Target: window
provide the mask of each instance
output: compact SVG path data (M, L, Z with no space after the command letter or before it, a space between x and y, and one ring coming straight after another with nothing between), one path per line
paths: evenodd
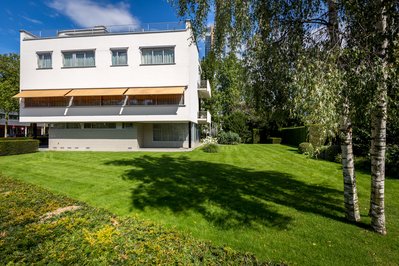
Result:
M122 124L122 128L133 128L133 123L127 122L129 123L124 123Z
M111 129L116 128L116 123L84 123L84 128L87 129Z
M120 95L122 96L75 96L73 100L73 106L105 106L122 105L124 101L124 96Z
M90 50L92 51L82 51L66 52L62 52L63 54L63 65L65 68L82 67L94 67L95 65L95 54L94 50Z
M69 98L67 97L41 97L39 98L24 98L24 107L28 108L31 107L66 107L69 103Z
M112 66L126 66L127 64L127 50L125 49L119 49L117 50L112 50Z
M39 52L41 53L37 53L38 61L38 69L51 69L52 67L52 53L50 52Z
M141 48L141 53L142 55L141 62L143 65L170 64L174 64L175 60L174 47L167 47L163 48Z
M80 129L81 127L80 123L56 123L54 124L50 124L51 129L52 128L59 129Z
M187 132L187 124L153 124L153 141L184 141L186 140Z
M179 105L183 104L183 95L179 94L175 95L145 95L129 96L128 103L128 105Z
M76 95L73 100L73 106L100 106L101 104L101 96L80 96L76 97Z

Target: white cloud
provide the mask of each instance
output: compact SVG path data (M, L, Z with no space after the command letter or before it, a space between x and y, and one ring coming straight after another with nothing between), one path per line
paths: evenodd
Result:
M139 27L139 21L129 11L129 4L122 2L115 4L101 4L92 0L53 0L47 5L63 15L68 17L79 26L84 27L90 27L100 25L133 25L133 27Z
M43 24L42 21L35 19L25 16L21 16L21 17L30 22L36 24Z

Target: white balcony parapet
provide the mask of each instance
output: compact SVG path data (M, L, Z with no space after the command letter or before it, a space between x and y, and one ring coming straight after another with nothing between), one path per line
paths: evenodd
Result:
M139 24L117 25L110 25L98 26L87 28L74 29L54 30L42 30L32 31L28 32L23 30L21 30L30 36L24 36L28 39L39 39L43 38L66 37L87 36L120 34L129 33L152 32L174 31L178 31L185 30L191 25L189 21L181 21L179 22L169 22L151 23Z
M211 98L211 89L210 85L209 80L201 80L199 85L198 88L198 94L200 98Z
M211 122L211 115L209 111L199 111L198 114L198 123L201 124L210 124Z

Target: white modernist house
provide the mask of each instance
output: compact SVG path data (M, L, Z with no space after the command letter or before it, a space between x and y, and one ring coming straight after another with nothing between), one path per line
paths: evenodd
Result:
M49 127L49 150L113 150L122 151L137 150L141 148L193 148L199 144L199 124L206 124L211 122L209 111L200 111L201 99L211 95L209 82L201 80L198 50L196 44L192 41L190 24L188 20L182 27L152 28L138 30L112 31L107 27L102 26L86 29L60 31L53 37L43 37L21 30L20 51L21 68L20 93L14 96L20 98L20 122L47 123Z

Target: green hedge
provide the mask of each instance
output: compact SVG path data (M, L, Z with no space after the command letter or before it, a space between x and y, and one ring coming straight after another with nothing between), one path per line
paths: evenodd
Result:
M267 138L267 139L266 143L271 144L281 144L282 140L282 138L276 137L271 137Z
M32 153L37 151L39 146L39 142L38 140L28 139L1 139L0 142L0 156L9 155L23 154L28 153Z
M303 126L299 127L281 128L279 129L282 139L282 143L290 145L297 146L301 143L307 141L307 134L308 132L307 127Z

